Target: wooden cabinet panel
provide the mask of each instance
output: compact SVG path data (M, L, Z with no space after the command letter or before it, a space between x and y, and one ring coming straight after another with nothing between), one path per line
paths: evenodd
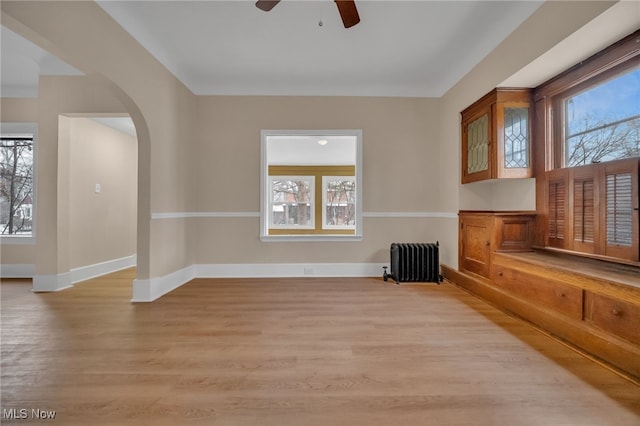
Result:
M515 217L505 216L496 216L496 230L495 234L497 238L495 242L495 250L504 252L513 251L527 251L531 249L534 232L534 215L523 215Z
M585 305L584 320L607 332L623 338L635 344L640 344L640 302L636 304L587 291L585 295Z
M462 252L462 267L466 270L480 275L485 277L489 277L490 265L490 252L491 230L489 218L479 217L472 217L463 220L461 227L463 251Z
M582 320L583 290L546 277L544 278L524 272L504 267L500 265L493 265L491 273L491 281L495 286L504 290L517 297L530 301L534 301L538 305L555 310L570 318L577 320Z

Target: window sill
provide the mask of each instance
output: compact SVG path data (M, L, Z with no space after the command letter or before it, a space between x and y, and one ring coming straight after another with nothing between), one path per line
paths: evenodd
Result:
M36 241L34 236L22 236L8 235L0 236L0 245L35 245Z
M263 242L345 242L362 241L363 237L360 235L310 235L261 235L259 239Z
M602 262L606 262L613 265L614 264L629 266L640 268L640 262L618 258L594 254L586 253L570 250L546 246L548 247L533 246L534 249L542 252L557 253L562 255L571 256L577 258L581 258L597 260Z

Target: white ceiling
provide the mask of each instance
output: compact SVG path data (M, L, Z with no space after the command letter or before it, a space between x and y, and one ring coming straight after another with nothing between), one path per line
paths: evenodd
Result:
M274 165L356 165L357 151L357 137L352 135L333 135L324 134L314 135L302 134L296 135L288 134L266 135L266 157L267 164Z
M344 29L334 1L302 1L284 0L268 13L257 9L254 1L97 1L103 8L193 92L200 95L343 95L366 96L441 96L540 6L542 1L384 1L356 0L361 22L350 29Z
M1 84L0 88L2 97L38 97L38 79L40 75L83 75L79 71L31 42L2 26L0 31L1 73Z
M355 0L362 20L356 27L344 29L333 1L282 0L270 13L256 8L253 0L217 1L210 0L192 1L107 1L97 2L189 88L196 94L261 95L336 95L438 97L445 93L541 5L543 1L432 1L428 0L398 1ZM587 57L637 28L640 14L640 1L622 1L545 55L501 85L533 86ZM78 75L79 71L2 26L1 41L1 96L37 96L38 75Z
M132 120L129 116L125 117L117 116L91 116L89 118L96 122L101 124L107 126L136 138L137 136L135 126Z
M356 0L362 22L348 30L344 28L333 0L310 1L283 0L270 13L256 9L254 1L107 1L96 2L196 94L257 95L343 95L366 96L441 96L535 10L542 1L386 1ZM79 71L2 26L1 40L2 68L2 96L37 97L38 75L79 75Z

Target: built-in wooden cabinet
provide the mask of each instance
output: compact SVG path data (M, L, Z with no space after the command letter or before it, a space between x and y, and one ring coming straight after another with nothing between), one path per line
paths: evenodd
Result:
M486 277L490 277L491 261L491 252L519 252L531 250L534 233L535 213L529 212L517 212L507 211L503 212L481 211L459 211L459 261L460 269Z
M527 178L532 176L531 127L531 89L496 88L463 111L462 116L462 184L483 180L502 178Z

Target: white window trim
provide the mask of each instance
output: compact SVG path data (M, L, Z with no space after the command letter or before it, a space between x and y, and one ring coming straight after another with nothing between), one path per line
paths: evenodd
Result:
M5 137L33 136L33 188L32 197L33 201L32 210L32 230L31 235L26 236L22 235L0 235L0 245L34 245L36 242L36 228L38 211L37 204L37 159L38 154L37 143L37 123L29 122L2 122L0 125L0 134Z
M311 202L310 217L310 221L309 225L303 225L289 224L277 225L272 223L272 215L274 203L271 195L269 198L269 206L268 213L269 229L286 229L290 230L299 229L315 229L315 176L269 176L269 194L272 195L273 182L275 180L289 180L293 181L298 180L310 182L310 198Z
M322 197L322 229L333 229L354 230L356 229L357 221L357 216L356 219L356 224L352 225L331 225L327 224L327 219L326 215L327 207L327 202L328 182L334 180L355 180L355 176L323 176L322 188L323 192ZM357 181L356 183L356 196L358 193ZM356 201L356 210L357 208L357 199Z
M266 242L303 242L326 241L359 241L363 239L362 201L363 187L362 183L363 157L362 129L347 129L345 130L261 130L261 150L260 201L261 208L260 215L260 240ZM270 208L269 201L269 195L270 183L268 177L267 150L267 137L279 135L324 136L356 136L356 152L356 226L354 234L345 235L325 234L279 235L268 235L270 215L266 209Z

